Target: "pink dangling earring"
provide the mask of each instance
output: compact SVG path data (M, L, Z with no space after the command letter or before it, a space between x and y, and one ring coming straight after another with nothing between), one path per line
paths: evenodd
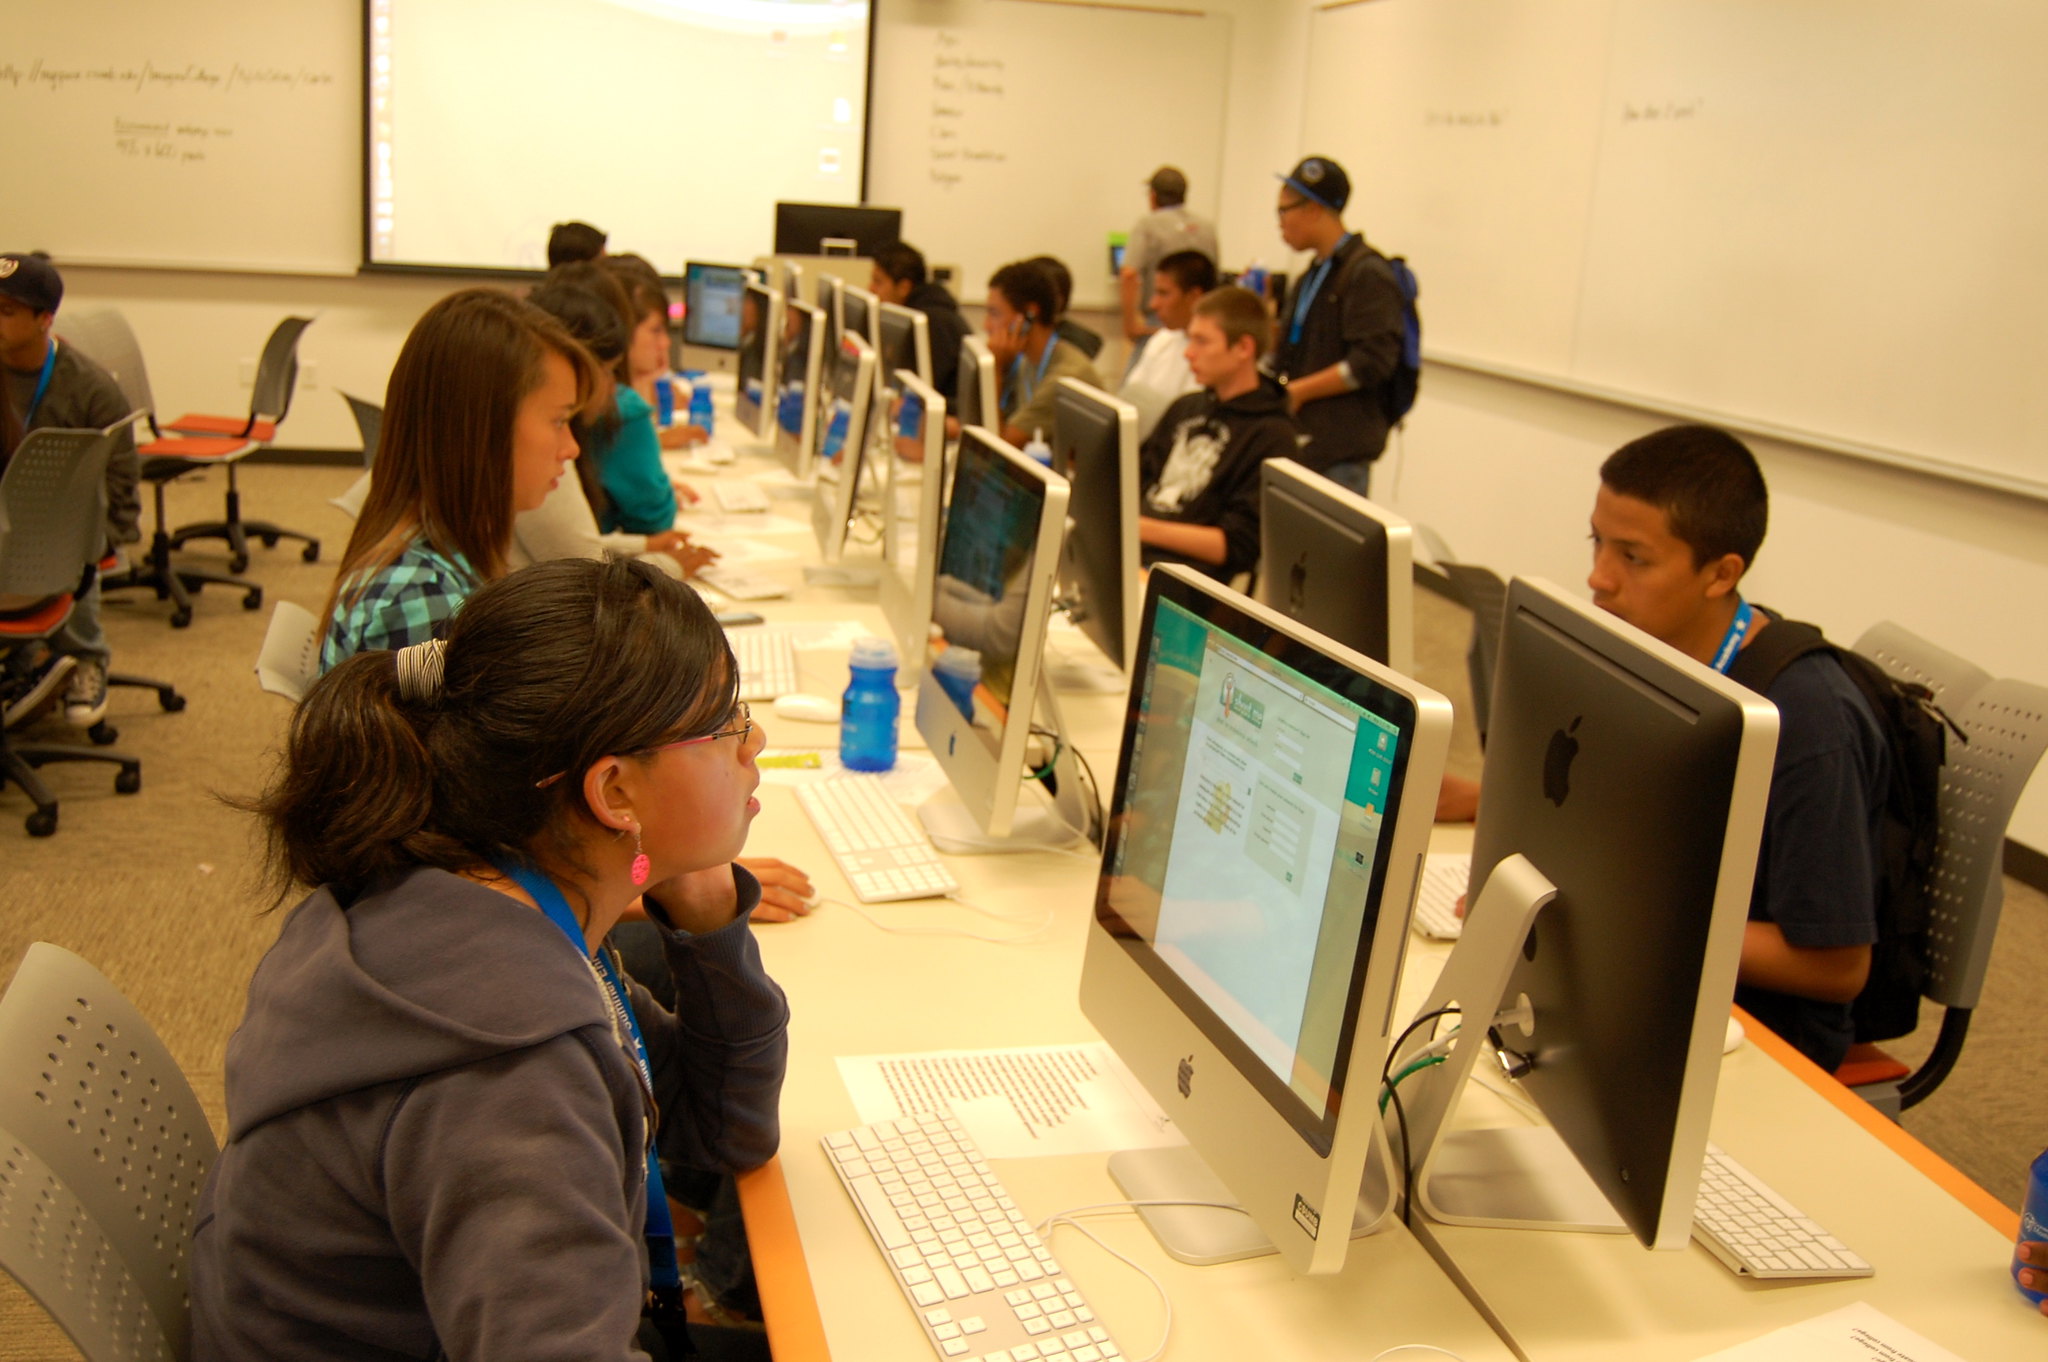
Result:
M642 886L646 883L651 872L651 861L642 849L640 832L637 826L634 830L635 844L635 855L631 863L630 874L632 883L637 887Z

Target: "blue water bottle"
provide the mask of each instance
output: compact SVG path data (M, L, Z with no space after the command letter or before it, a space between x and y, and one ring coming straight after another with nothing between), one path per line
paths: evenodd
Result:
M657 401L657 417L658 425L665 429L673 424L675 411L674 377L665 373L653 380Z
M694 381L688 409L689 423L704 431L708 437L714 430L714 417L711 391L707 380L700 378Z
M896 763L901 702L894 683L898 661L893 645L886 640L870 637L855 642L850 659L850 682L843 696L840 754L842 765L854 771L875 772L891 769Z
M2027 1192L2022 1212L2018 1239L2023 1242L2048 1243L2048 1151L2044 1151L2030 1166ZM2012 1268L2016 1284L2022 1267L2032 1270L2036 1281L2048 1281L2048 1263L2024 1263L2019 1259L2016 1248ZM2047 1296L2047 1292L2019 1285L2021 1293L2037 1305Z

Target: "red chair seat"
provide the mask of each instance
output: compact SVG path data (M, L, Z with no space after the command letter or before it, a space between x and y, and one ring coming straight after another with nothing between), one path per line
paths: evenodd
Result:
M249 417L237 417L197 414L188 414L164 424L163 428L182 434L195 435L221 435L248 438L263 444L275 439L275 423L262 420L251 421Z
M1910 1067L1886 1053L1875 1044L1866 1042L1852 1045L1843 1062L1834 1073L1838 1081L1851 1088L1877 1083L1894 1082L1903 1079L1911 1073Z
M36 639L50 634L63 624L73 607L73 595L66 593L12 608L0 608L0 636L12 639Z
M137 453L144 458L160 457L200 462L230 462L254 450L257 446L257 441L232 437L185 437L154 440L138 446Z

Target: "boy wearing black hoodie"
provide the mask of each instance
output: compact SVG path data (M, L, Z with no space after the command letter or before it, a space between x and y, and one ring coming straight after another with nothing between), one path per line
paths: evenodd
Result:
M1257 367L1272 340L1272 322L1256 294L1233 286L1203 295L1187 328L1187 361L1203 391L1183 396L1168 408L1140 450L1141 498L1139 536L1145 562L1181 562L1224 582L1256 566L1259 551L1260 465L1268 458L1295 454L1298 435L1281 386Z

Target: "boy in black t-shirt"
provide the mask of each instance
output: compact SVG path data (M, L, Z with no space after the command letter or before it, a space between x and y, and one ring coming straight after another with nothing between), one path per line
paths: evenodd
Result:
M1258 367L1271 342L1272 322L1258 297L1234 286L1203 295L1188 326L1187 361L1203 391L1185 396L1170 405L1140 450L1141 498L1139 536L1146 562L1180 561L1225 582L1256 565L1259 551L1259 467L1267 458L1293 455L1297 448L1296 430L1281 386Z

